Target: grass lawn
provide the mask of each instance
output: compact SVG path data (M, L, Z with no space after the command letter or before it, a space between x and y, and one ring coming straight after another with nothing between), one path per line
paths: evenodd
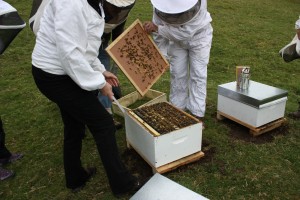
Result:
M286 107L286 113L297 110L300 93L300 59L286 64L277 52L295 36L294 24L299 15L300 0L210 0L207 5L213 19L214 34L210 60L208 68L207 109L205 118L206 128L203 132L203 151L206 155L197 162L181 167L163 175L174 181L210 199L300 199L300 122L286 116L289 124L257 137L250 137L247 129L229 120L220 121L216 120L217 102L217 86L235 80L235 66L240 65L246 65L251 67L251 79L255 81L283 89L288 90L288 99ZM27 26L16 38L0 58L0 112L6 133L6 145L13 152L21 152L26 155L22 160L5 167L16 172L16 177L0 182L0 199L18 200L29 199L39 200L44 199L102 199L107 200L114 199L108 185L107 180L92 137L89 133L83 144L82 161L85 166L90 165L97 165L98 172L80 193L72 194L65 186L62 155L63 129L58 108L38 91L31 76L31 54L34 44L34 36L28 25L28 20L31 8L31 0L6 0L16 8L23 19L27 22ZM125 129L117 130L117 139L122 158L132 173L145 177L152 177L152 170L138 154L126 148ZM142 21L151 20L152 8L149 0L137 0L136 4L130 15L127 26L138 18ZM169 71L167 71L151 89L169 93ZM119 76L123 94L127 94L135 90L127 78L120 72ZM124 122L123 118L117 117L120 121Z

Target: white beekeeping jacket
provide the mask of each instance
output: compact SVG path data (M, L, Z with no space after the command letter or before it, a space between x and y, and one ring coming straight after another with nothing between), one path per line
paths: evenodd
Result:
M40 28L38 29L36 43L32 55L32 64L46 72L58 75L67 75L83 89L88 91L100 89L104 87L106 83L103 73L106 69L97 57L99 48L101 44L101 38L104 28L104 19L99 14L95 9L90 6L86 0L51 0L49 4L46 7L41 18Z

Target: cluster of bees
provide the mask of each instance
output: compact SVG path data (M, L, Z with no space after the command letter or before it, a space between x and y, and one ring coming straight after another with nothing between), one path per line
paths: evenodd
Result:
M154 80L156 77L164 72L164 67L159 61L160 55L158 51L154 51L156 47L152 44L147 35L141 34L138 30L136 26L135 28L124 37L124 44L118 48L119 54L122 59L125 60L127 69L129 69L135 77L139 77L142 83L147 85L151 85L151 80Z
M191 118L168 103L164 102L160 102L162 103L157 103L149 106L145 106L140 108L134 109L133 112L149 125L159 133L164 134L192 125L197 123L197 121L192 118Z

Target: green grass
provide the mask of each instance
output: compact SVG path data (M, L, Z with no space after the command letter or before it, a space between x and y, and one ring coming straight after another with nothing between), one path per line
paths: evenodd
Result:
M179 168L163 175L210 199L300 199L300 121L288 118L288 126L280 128L255 138L251 137L244 128L228 120L222 121L216 120L217 86L235 80L235 65L247 65L251 67L251 76L252 80L288 90L287 113L297 109L300 92L300 61L296 60L290 63L284 63L278 54L279 50L292 39L295 33L294 24L299 14L299 0L254 0L250 1L242 0L212 0L208 2L208 7L213 19L214 36L208 72L208 83L207 110L205 120L207 128L203 132L203 149L205 156L197 162ZM63 128L59 112L56 106L39 93L33 81L31 74L31 54L34 44L34 37L28 25L17 37L10 46L0 58L0 111L6 133L6 145L13 152L22 152L26 155L22 160L6 167L15 171L17 176L12 179L0 182L0 199L13 199L17 200L30 199L102 199L106 200L114 199L110 191L105 174L92 137L88 134L83 146L82 157L84 165L97 165L98 173L80 193L74 194L65 188L65 184L62 157ZM117 137L121 156L134 174L145 176L151 176L151 169L137 154L126 150L125 129L117 131ZM149 1L138 0L130 15L127 26L138 18L142 21L151 20L152 8ZM31 2L27 0L8 0L19 12L27 23L31 7ZM167 93L169 92L169 72L166 72L152 88ZM133 92L134 88L125 76L120 72L121 85L123 94ZM117 117L120 121L124 122L123 118Z

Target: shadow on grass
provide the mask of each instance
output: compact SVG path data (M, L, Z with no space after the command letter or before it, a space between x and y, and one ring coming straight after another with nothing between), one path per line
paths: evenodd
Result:
M151 178L153 176L152 169L135 150L131 149L126 149L121 156L129 171L135 176L139 178L141 182L145 182Z

